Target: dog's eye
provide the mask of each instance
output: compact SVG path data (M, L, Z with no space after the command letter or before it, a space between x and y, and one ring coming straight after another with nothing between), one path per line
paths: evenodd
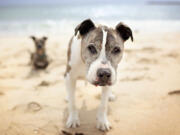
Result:
M89 49L90 53L95 54L97 54L97 50L96 49L93 45L89 45L88 47L88 51Z
M120 49L119 47L115 47L112 51L113 54L119 54L121 50Z

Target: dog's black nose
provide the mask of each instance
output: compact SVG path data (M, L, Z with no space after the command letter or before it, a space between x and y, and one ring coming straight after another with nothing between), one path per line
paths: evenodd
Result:
M42 47L42 45L37 45L37 46L40 50Z
M99 81L104 82L102 83L107 83L109 80L111 76L111 72L110 69L106 68L100 68L99 70L98 68L97 75L99 79Z

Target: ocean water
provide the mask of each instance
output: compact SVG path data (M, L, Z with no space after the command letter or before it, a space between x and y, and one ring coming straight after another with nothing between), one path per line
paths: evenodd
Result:
M4 6L0 6L0 35L12 34L21 35L39 34L40 33L45 35L54 34L54 35L59 34L66 34L72 31L76 25L86 18L90 18L98 23L105 24L109 25L113 27L119 22L121 21L131 26L132 29L136 30L159 31L159 30L164 31L180 31L180 6L176 5L164 5L126 4L83 4L77 5L65 4L63 5L57 4L55 5L38 5Z

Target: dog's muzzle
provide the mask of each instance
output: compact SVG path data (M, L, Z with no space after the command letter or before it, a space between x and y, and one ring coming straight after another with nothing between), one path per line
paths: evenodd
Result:
M111 85L111 70L108 68L101 68L97 70L97 79L95 83L95 85L103 86L107 85Z

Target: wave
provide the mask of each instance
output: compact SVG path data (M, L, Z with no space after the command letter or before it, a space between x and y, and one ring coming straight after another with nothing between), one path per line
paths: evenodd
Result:
M28 35L35 34L40 35L38 34L49 35L62 35L68 34L73 32L75 27L80 23L80 21L74 20L68 20L64 19L64 20L57 21L53 20L48 20L28 22L0 22L0 35L14 34L19 35ZM160 31L164 32L169 31L180 31L180 21L172 20L165 20L167 21L161 20L132 20L122 20L114 19L116 20L97 19L93 19L95 23L107 25L111 27L114 27L121 21L125 23L130 26L133 30L134 31L150 31L148 32Z

